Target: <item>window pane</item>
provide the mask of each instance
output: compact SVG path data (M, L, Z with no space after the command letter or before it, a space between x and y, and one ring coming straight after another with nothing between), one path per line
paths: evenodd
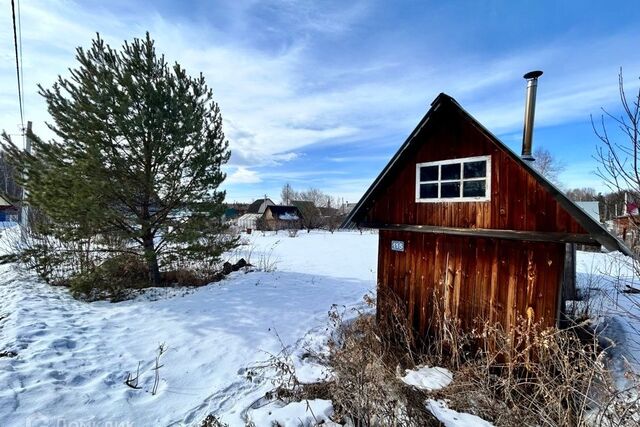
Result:
M421 182L430 181L437 181L438 179L438 166L426 166L424 167L420 167L420 180Z
M455 198L460 197L460 182L451 182L447 183L441 183L441 198Z
M483 181L468 181L463 183L463 197L485 197L486 193L486 183L483 179Z
M470 162L464 164L464 178L473 178L486 177L486 161L482 161Z
M447 180L460 179L460 172L461 164L457 163L458 164L447 164L441 166L441 180Z
M432 184L421 184L420 187L420 198L422 199L426 199L437 198L438 196L438 185L439 184L436 183Z

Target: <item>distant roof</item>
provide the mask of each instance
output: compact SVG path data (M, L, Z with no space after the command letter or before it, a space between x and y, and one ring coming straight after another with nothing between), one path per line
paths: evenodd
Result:
M313 202L309 201L291 201L291 205L292 205L298 208L303 217L310 218L317 215L320 215L320 212Z
M322 216L331 216L335 215L339 213L339 209L331 207L322 207L318 208Z
M250 204L247 208L247 213L262 214L267 206L274 205L276 204L270 199L268 198L262 198L256 200ZM266 200L266 205L265 203Z
M10 202L9 202L8 198L0 194L0 207L11 207L14 205Z
M227 207L230 208L232 208L240 210L246 210L249 205L249 203L246 203L235 202L231 203L227 203Z
M315 204L311 201L302 200L298 200L296 201L291 201L291 205L298 207L304 206L305 207L309 207L316 208Z
M579 207L596 221L600 222L600 218L599 203L598 201L578 201L574 203Z
M249 213L242 215L239 219L238 217L238 221L241 221L253 219L258 219L263 215L259 214L256 214Z
M228 218L240 215L237 209L232 207L227 207L229 208L225 209L224 215L227 219Z

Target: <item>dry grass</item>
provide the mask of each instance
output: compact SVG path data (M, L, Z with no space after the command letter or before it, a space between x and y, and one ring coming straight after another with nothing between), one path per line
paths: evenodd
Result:
M467 410L473 408L474 413L492 421L499 426L531 425L550 426L576 426L589 425L588 420L593 412L602 412L604 398L611 395L613 390L606 362L606 354L599 346L597 337L593 335L587 340L581 339L583 324L564 330L544 328L521 319L518 324L508 333L498 326L482 325L481 333L473 332L462 335L462 339L482 342L472 357L465 360L450 360L459 365L453 385L439 393L439 397L450 399L454 407ZM447 359L439 359L439 363L446 365Z
M377 320L372 315L362 315L347 323L334 312L332 316L338 334L330 344L329 363L336 379L329 385L329 392L338 415L358 426L386 426L439 425L424 408L424 400L428 397L447 400L452 408L477 415L499 426L637 426L640 420L640 381L636 378L633 386L622 392L615 389L608 367L608 354L599 336L592 331L587 323L576 324L567 329L547 328L523 318L508 332L499 326L479 322L473 331L463 331L453 318L432 323L432 333L427 340L418 340L407 320L406 311L398 298L387 296L378 300L384 305ZM397 379L404 370L421 364L446 367L454 371L454 382L448 387L429 395L406 386Z
M411 348L412 333L404 321L397 324L393 328L381 327L384 322L377 322L375 316L362 314L350 321L344 321L338 310L333 310L329 313L336 332L334 337L329 343L329 351L328 364L332 367L334 380L328 385L328 391L336 412L336 419L343 421L349 420L356 427L389 426L419 426L440 425L424 406L424 396L409 388L397 378L403 366L413 365L415 353ZM391 315L392 319L399 320L402 318Z

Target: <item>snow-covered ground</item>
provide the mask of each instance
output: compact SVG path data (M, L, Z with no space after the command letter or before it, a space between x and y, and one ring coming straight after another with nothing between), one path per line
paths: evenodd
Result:
M377 235L368 233L325 233L317 232L290 238L285 233L263 236L259 233L249 236L250 248L245 247L240 255L250 255L253 263L267 263L275 272L234 273L222 282L197 289L165 290L154 292L134 300L114 304L106 302L85 303L72 299L65 289L52 288L32 278L26 280L8 267L0 267L0 350L17 352L16 357L0 357L0 426L95 425L146 425L197 424L209 413L215 413L232 426L242 425L241 412L273 386L269 381L248 380L243 374L245 368L280 351L283 345L291 346L295 358L303 347L317 345L327 334L327 314L333 303L352 307L361 305L363 295L374 289L377 254ZM158 394L152 395L155 358L162 343L167 351L160 358ZM138 390L124 384L127 373L135 374L140 363ZM308 379L319 371L296 359L300 370Z
M578 251L576 267L577 273L577 286L583 300L576 303L579 309L588 309L588 314L598 322L598 328L604 336L611 340L614 345L609 351L612 356L612 368L617 375L618 388L625 388L630 384L625 375L625 371L632 370L640 375L640 292L640 278L635 274L632 260L618 252L608 254L592 252L582 252Z
M247 369L281 351L283 345L290 349L299 379L307 383L324 374L324 370L302 357L306 348L321 349L328 333L328 312L334 304L349 308L363 308L362 295L374 291L377 259L377 234L353 232L302 232L293 238L282 232L278 233L243 235L249 244L229 256L235 259L241 256L268 271L247 273L235 272L222 282L197 289L161 289L146 293L134 300L113 304L106 302L85 303L72 299L65 289L53 288L18 273L10 266L0 266L0 351L16 352L15 356L0 357L0 426L107 426L196 425L211 412L232 426L244 426L243 416L248 416L259 425L277 419L284 423L308 423L331 416L330 402L319 400L282 406L277 404L246 412L274 384L254 372L249 380ZM579 253L578 264L580 287L598 296L593 300L610 336L620 343L618 354L632 361L640 352L634 333L640 326L640 315L637 311L640 295L617 293L625 285L639 282L618 254ZM428 401L427 406L448 426L461 419L483 425L482 420L447 409L445 401ZM444 372L423 368L408 377L417 384L431 384L435 373L444 387ZM160 344L166 349L159 361L157 394L153 394L156 358ZM138 381L129 381L133 388L124 384L128 373L135 377L139 367Z

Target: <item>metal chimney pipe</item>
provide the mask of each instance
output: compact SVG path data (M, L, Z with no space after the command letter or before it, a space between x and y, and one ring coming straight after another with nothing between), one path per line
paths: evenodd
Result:
M541 71L532 71L527 73L523 76L527 81L527 86L525 107L522 152L521 156L523 160L532 162L535 160L532 155L532 141L536 99L537 86L538 78L544 73Z

